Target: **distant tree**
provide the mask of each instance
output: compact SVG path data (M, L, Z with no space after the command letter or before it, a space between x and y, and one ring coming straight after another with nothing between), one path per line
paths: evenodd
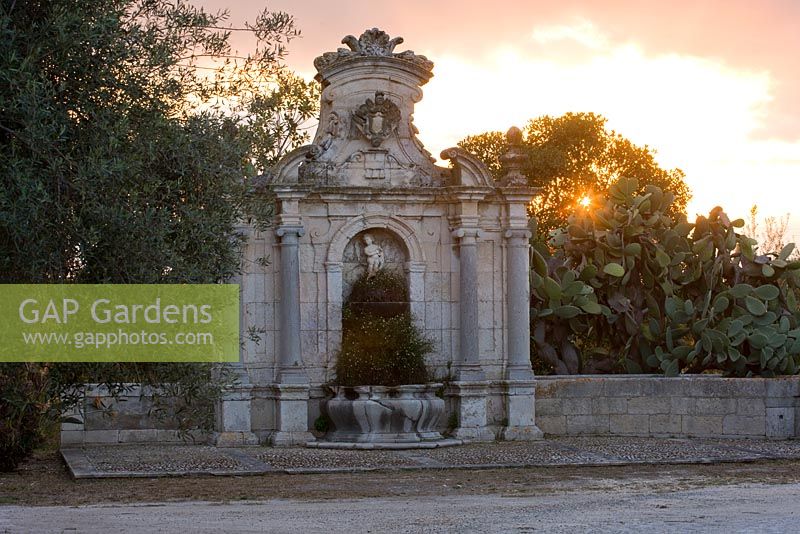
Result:
M673 192L677 195L672 208L673 213L685 212L691 194L684 180L684 174L680 169L664 170L655 162L653 150L647 146L641 147L606 127L606 118L592 113L568 113L560 117L543 116L529 121L523 131L524 135L523 145L529 153L530 161L526 171L530 184L542 188L542 193L534 205L533 210L538 220L539 241L546 241L549 232L564 225L571 213L582 205L588 207L594 204L593 198L605 196L610 185L622 177L636 178L643 188L648 183ZM496 178L501 172L499 157L508 149L505 135L500 132L489 132L467 137L457 144L473 153L486 163Z
M770 216L765 217L763 221L764 228L761 232L758 222L758 206L754 204L749 211L749 219L745 228L747 235L753 236L758 241L758 249L761 254L771 254L776 255L788 244L786 240L786 234L791 214L787 213L780 217ZM792 260L800 259L800 251L796 250L788 257Z

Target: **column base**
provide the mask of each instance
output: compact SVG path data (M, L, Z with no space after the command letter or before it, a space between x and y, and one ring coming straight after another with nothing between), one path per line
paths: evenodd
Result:
M531 382L536 378L531 368L530 362L526 365L523 364L519 365L509 365L506 370L506 382Z
M485 374L482 368L479 364L461 364L456 370L456 375L458 383L472 383L485 382L486 378Z
M452 398L455 404L455 412L457 420L457 425L451 432L452 437L468 442L478 442L493 441L496 437L487 424L486 400L489 384L485 381L458 381L449 384L446 395Z
M493 431L485 427L458 427L449 434L452 438L463 441L464 443L477 442L491 442L496 440L496 437Z
M501 439L512 441L528 441L544 439L543 432L535 425L535 380L507 380L502 382L506 402L507 414L507 425L499 431Z
M212 443L219 447L234 447L256 445L260 442L252 431L251 420L251 391L252 387L248 384L233 387L228 389L217 404L216 417L216 431L212 436Z
M285 446L302 445L309 441L313 441L315 437L309 432L308 419L309 384L276 384L271 387L275 400L275 430L269 435L269 443L274 446Z

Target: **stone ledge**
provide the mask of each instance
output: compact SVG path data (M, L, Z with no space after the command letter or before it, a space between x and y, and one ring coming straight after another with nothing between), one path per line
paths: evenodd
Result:
M308 442L304 445L308 448L323 449L364 450L401 450L430 449L455 446L464 444L463 440L457 439L444 439L435 441L423 442L399 443L356 443L338 442L316 441Z

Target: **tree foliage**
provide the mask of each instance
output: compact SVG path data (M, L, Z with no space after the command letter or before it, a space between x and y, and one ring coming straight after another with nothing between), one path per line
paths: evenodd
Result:
M252 56L238 56L230 47L225 13L209 14L188 4L145 0L58 0L49 2L5 2L0 23L0 200L0 277L7 282L214 282L229 276L238 265L233 224L239 214L242 181L304 139L300 124L316 113L316 89L286 72L280 63L287 41L297 35L292 19L284 13L264 13L250 29L261 39Z
M227 280L240 266L236 222L249 214L248 180L287 151L309 138L303 124L317 114L318 88L289 73L282 63L287 43L299 34L287 13L263 11L254 23L241 28L228 28L226 12L210 13L182 1L150 0L32 0L0 2L0 280L4 283L213 283ZM57 412L76 397L70 393L82 382L142 381L154 385L178 380L182 396L206 395L214 382L206 365L31 365L14 367L10 364L1 370L7 390L0 392L4 409L13 407L9 400L16 378L41 375L48 394L18 413L28 413L30 406L48 406L47 413ZM230 48L232 31L250 31L257 39L257 47L246 56ZM259 216L269 216L269 204L261 199Z
M678 169L664 170L655 162L653 150L647 146L641 147L606 127L606 118L592 113L568 113L560 117L543 116L529 121L524 129L523 146L529 154L529 163L525 171L531 185L540 187L542 191L532 210L538 221L539 240L545 242L550 231L565 225L570 214L575 210L582 199L600 199L607 194L608 188L621 177L631 177L643 184L650 184L675 193L675 200L671 207L671 214L685 212L691 194L684 180L684 173ZM495 177L499 177L501 172L499 157L508 149L505 135L500 132L489 132L468 137L457 143L463 148L473 153L486 163Z

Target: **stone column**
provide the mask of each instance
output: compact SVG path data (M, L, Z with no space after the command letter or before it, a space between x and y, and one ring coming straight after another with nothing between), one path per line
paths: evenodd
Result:
M543 438L543 434L535 423L535 383L530 358L530 294L529 271L529 241L531 234L527 229L512 228L505 231L507 260L507 302L507 362L503 386L506 403L507 423L500 433L503 440L534 440Z
M529 186L527 177L521 172L528 157L521 147L523 133L517 128L511 128L507 134L509 149L500 159L504 169L501 191L505 201L506 277L506 311L507 352L505 378L503 382L507 419L506 426L499 432L502 438L508 440L533 440L542 438L543 434L535 423L535 382L530 360L530 273L529 240L531 236L528 226L528 205L538 190Z
M279 309L280 321L278 367L276 382L272 387L272 395L275 400L275 430L269 439L274 446L285 446L303 444L313 440L308 423L309 379L302 362L300 332L300 268L298 247L300 238L304 235L299 209L299 201L305 196L305 192L289 189L275 190L280 209L276 234L280 239L280 282L281 296Z
M454 237L459 238L459 270L460 350L461 360L458 364L457 371L459 380L476 381L486 379L480 364L479 351L479 322L478 309L477 240L480 234L477 228L460 228L453 232Z
M477 245L480 234L477 225L477 202L472 198L468 197L461 199L470 201L461 203L458 220L461 224L451 234L458 240L459 260L459 322L460 336L459 358L455 365L455 380L449 384L447 395L451 398L452 406L457 418L457 426L452 433L455 438L471 441L490 441L494 439L494 434L488 427L486 401L488 390L488 384L480 362L479 341L478 260Z
M506 370L506 380L533 380L533 374L530 358L530 293L529 254L531 233L526 229L512 228L505 231L507 258L507 319L508 345L508 360Z
M215 431L213 435L213 441L217 447L231 447L258 444L258 438L252 431L251 415L252 411L252 388L247 371L244 364L244 349L239 349L239 361L228 364L219 364L229 366L229 374L234 380L236 385L228 386L222 395L215 408ZM243 279L242 275L236 275L231 282L239 285L240 304L239 317L239 323L244 332L245 328L244 311L245 306ZM217 373L221 371L216 369L212 372Z
M423 262L409 261L403 266L408 277L409 285L409 291L410 309L416 326L422 330L425 330L425 315L426 311L425 304L425 280L426 264Z
M302 364L300 338L300 287L298 241L305 231L299 226L282 226L277 229L276 234L281 240L280 277L281 298L280 303L280 320L279 363L277 381L282 384L308 384L308 378Z

